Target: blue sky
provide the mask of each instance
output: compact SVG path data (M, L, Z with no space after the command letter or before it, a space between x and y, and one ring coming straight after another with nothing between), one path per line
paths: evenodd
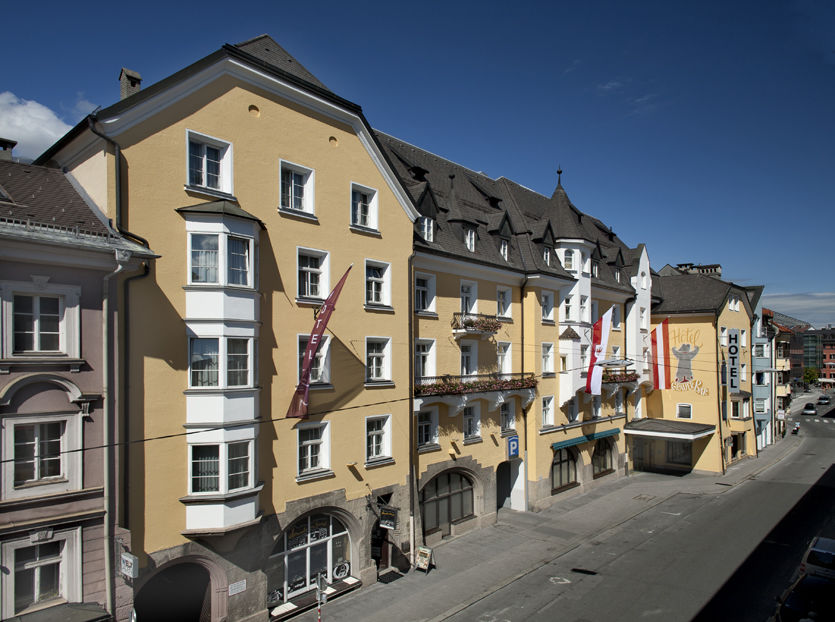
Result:
M361 105L372 126L492 177L504 176L550 197L560 165L564 187L578 208L605 221L629 244L647 243L653 267L685 262L722 263L724 277L739 283L766 285L766 305L819 326L835 322L835 276L833 270L835 203L835 2L776 2L492 2L263 2L256 0L239 5L209 0L196 4L175 3L111 4L105 9L86 10L66 2L15 3L4 11L5 60L0 67L0 136L19 140L16 155L32 157L95 108L118 100L118 75L122 65L141 73L145 87L229 43L237 43L263 33L271 35L334 92Z

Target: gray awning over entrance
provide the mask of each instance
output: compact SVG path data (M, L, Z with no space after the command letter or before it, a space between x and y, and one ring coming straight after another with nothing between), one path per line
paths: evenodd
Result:
M634 420L624 425L624 433L628 435L645 436L683 440L693 440L712 435L717 427L713 425L695 423L677 420L643 418Z

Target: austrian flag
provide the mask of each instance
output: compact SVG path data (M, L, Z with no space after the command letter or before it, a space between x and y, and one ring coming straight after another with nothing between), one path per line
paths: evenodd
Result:
M670 351L668 320L667 318L651 332L652 364L654 385L656 390L671 389L671 374Z
M597 395L601 395L602 374L603 368L596 363L605 358L611 326L612 312L611 306L598 321L593 325L593 336L590 363L587 374L586 393Z

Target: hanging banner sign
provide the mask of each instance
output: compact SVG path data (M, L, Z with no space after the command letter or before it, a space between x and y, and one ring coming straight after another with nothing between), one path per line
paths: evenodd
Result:
M397 528L398 509L390 506L382 506L380 509L379 526L382 528L393 530Z
M739 329L729 329L727 332L728 343L727 350L727 360L728 376L727 381L729 393L736 394L740 393L740 359L741 355L740 342L740 333Z

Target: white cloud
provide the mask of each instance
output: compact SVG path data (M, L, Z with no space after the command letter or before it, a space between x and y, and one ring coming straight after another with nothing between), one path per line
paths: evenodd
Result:
M65 123L49 108L33 100L25 100L20 98L8 91L0 93L0 137L18 141L14 151L15 156L23 158L35 158L69 130L71 126Z
M623 82L616 80L611 80L606 83L597 85L598 91L607 92L611 92L616 91L620 89L624 86Z
M830 324L835 325L835 292L816 292L814 293L798 293L786 294L782 293L772 294L764 293L762 297L762 305L767 308L810 323L817 328L821 328Z

